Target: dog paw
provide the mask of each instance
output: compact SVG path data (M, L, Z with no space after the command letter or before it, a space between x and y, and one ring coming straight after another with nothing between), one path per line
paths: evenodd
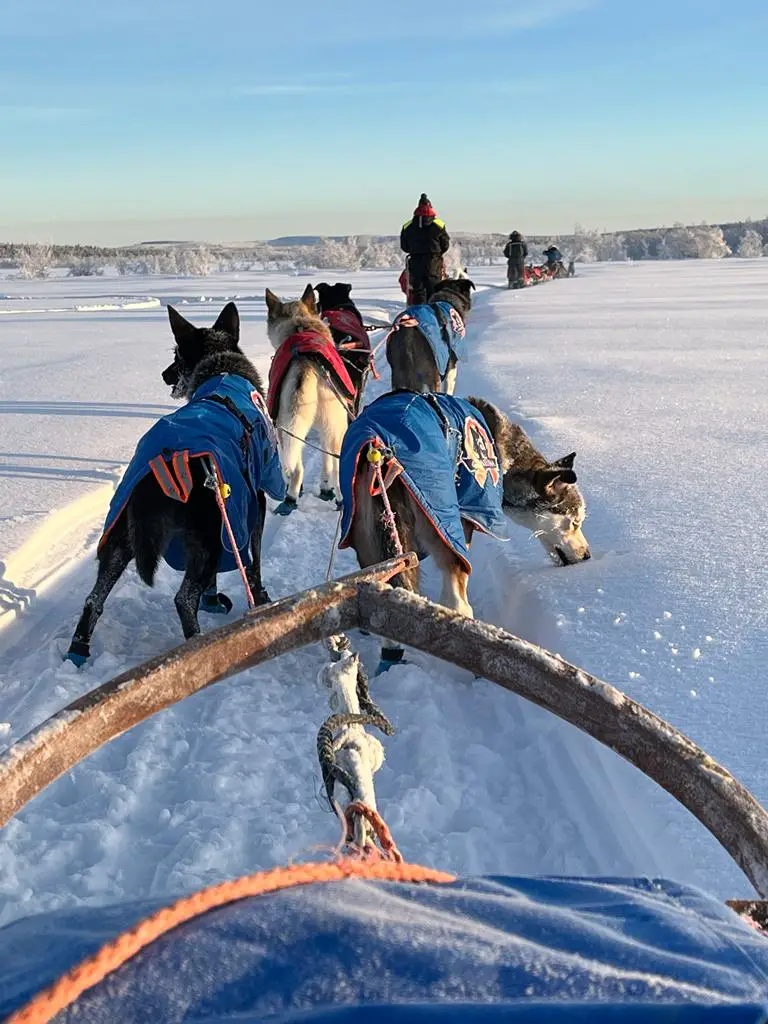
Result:
M229 614L233 608L233 603L229 597L223 593L207 592L202 595L200 606L200 610L212 614Z
M88 645L78 641L73 641L63 660L71 662L78 668L82 667L90 657L90 649Z
M328 502L332 502L336 501L336 496L335 489L331 488L329 489L321 489L318 496L322 500Z
M395 665L409 664L404 656L404 651L399 648L382 648L381 653L381 658L374 675L378 676L384 673Z
M259 607L271 603L271 599L266 589L262 587L257 591L253 590L253 595L256 606Z
M297 509L297 501L287 496L274 510L274 514L282 516L287 516Z

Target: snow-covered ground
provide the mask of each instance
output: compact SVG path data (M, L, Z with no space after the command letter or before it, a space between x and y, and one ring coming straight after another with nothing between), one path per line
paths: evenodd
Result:
M576 466L588 504L593 561L569 568L550 566L539 544L518 529L507 545L480 537L475 552L471 599L478 615L546 646L619 686L683 729L734 772L762 802L768 799L768 776L763 757L763 675L767 657L764 487L768 468L765 329L768 312L768 260L587 266L576 278L515 294L500 288L500 268L477 270L478 294L469 326L470 362L459 375L458 394L482 394L519 418L548 456L578 450ZM172 404L159 376L172 350L164 303L173 302L195 323L211 323L226 299L235 298L242 314L243 347L266 375L271 351L265 336L263 287L296 296L307 282L284 274L243 274L197 280L93 279L0 283L0 743L9 744L70 699L181 640L172 600L178 578L165 567L154 590L142 587L130 569L114 592L94 636L94 658L81 672L60 661L94 575L93 546L109 495L140 434ZM0 835L0 923L59 905L174 894L212 881L301 857L337 842L337 823L322 805L314 738L328 706L315 677L324 655L315 648L298 652L200 693L110 744L35 799ZM630 766L571 727L520 699L417 653L374 684L375 696L398 729L376 781L380 807L408 859L464 873L658 874L700 884L721 897L750 893L749 885L705 830ZM336 521L334 511L310 495L288 520L269 517L263 575L274 598L323 581ZM390 320L402 302L393 273L342 274L367 318ZM354 636L369 665L375 661L375 639ZM245 606L234 575L224 581L239 613ZM318 477L315 452L307 456L309 492ZM339 553L336 573L354 569L353 554Z

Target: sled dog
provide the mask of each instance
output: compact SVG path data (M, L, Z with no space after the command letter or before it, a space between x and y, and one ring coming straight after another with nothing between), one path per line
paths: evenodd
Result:
M369 338L364 326L362 315L350 297L352 285L338 282L333 285L323 282L315 286L318 298L318 310L321 317L330 327L333 340L348 371L356 390L355 415L359 410L364 392L367 375L372 366L371 347Z
M465 358L464 341L465 321L471 306L471 291L476 287L468 277L444 279L425 305L409 307L396 318L386 344L387 359L390 365L393 390L403 388L417 391L453 393L455 389L458 360Z
M589 546L582 530L586 507L573 470L574 453L549 463L532 444L522 429L491 404L479 398L460 399L450 396L401 390L385 395L366 407L344 437L340 465L343 512L340 547L353 547L361 569L396 555L396 544L385 520L381 487L386 488L403 550L433 556L442 574L441 603L469 617L473 615L467 592L471 565L468 551L474 531L479 530L503 537L505 517L532 531L553 558L564 565L590 558ZM416 593L419 587L418 568L402 573L393 583ZM382 667L401 659L402 650L386 643L382 646Z
M266 506L265 491L280 501L284 488L274 432L266 411L263 384L256 369L239 348L239 313L232 302L225 306L212 328L196 328L169 305L168 314L176 344L173 363L162 373L174 396L188 399L184 407L160 419L138 442L136 452L113 498L98 549L98 578L86 601L66 658L79 665L89 658L91 638L107 597L133 558L141 580L151 587L161 557L185 575L174 600L185 639L199 633L198 612L205 591L204 609L228 612L232 601L215 592L216 573L236 568L235 558L214 493L219 486L256 604L270 601L261 579L261 542Z
M284 302L267 288L266 293L268 335L276 352L270 369L268 407L276 425L287 490L285 499L275 511L285 516L297 507L303 480L303 443L313 425L319 432L319 445L323 450L319 498L330 502L338 499L338 454L349 419L354 413L356 397L355 386L333 342L329 325L319 317L313 286L308 284L300 300Z

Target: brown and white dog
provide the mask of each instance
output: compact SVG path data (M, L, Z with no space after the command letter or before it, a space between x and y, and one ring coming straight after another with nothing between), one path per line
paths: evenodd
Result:
M309 283L299 300L283 301L267 288L266 295L268 336L276 352L270 371L268 405L278 432L281 460L287 484L286 498L274 511L284 516L296 509L304 477L303 454L304 442L313 426L317 429L323 454L319 496L328 502L338 499L338 454L354 404L354 387L334 345L329 327L319 316L313 287Z

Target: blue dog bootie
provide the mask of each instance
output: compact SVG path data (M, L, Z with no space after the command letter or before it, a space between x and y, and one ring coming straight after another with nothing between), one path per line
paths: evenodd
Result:
M71 662L78 668L82 667L90 657L90 646L82 641L73 640L68 651L65 655L63 660Z
M376 676L382 675L395 665L399 665L410 664L404 656L404 650L401 648L382 648L380 660L375 673Z
M286 497L274 510L274 514L282 516L287 516L296 510L298 508L296 499Z
M223 593L217 592L216 587L212 586L203 593L200 603L200 610L212 614L225 615L232 611L233 603L229 597Z

